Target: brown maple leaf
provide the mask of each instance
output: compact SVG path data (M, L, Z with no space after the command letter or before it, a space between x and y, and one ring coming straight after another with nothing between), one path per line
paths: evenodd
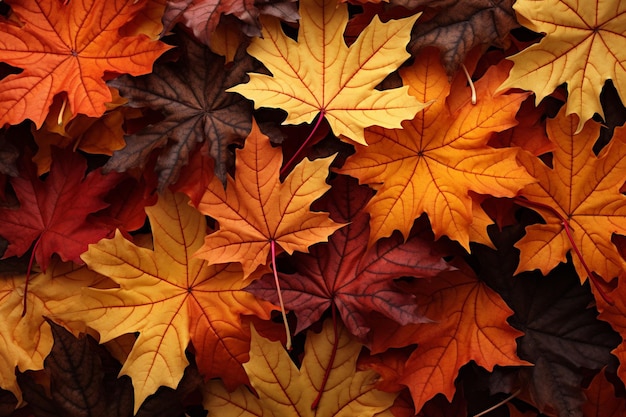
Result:
M437 47L441 52L441 57L448 76L452 77L463 63L466 57L471 50L479 46L485 50L491 46L502 48L506 47L510 30L519 26L515 18L515 13L513 9L513 0L475 0L471 1L458 1L448 2L445 8L438 8L432 18L422 21L413 28L411 40L406 48L415 55L423 48L431 46Z
M223 15L233 15L239 20L241 30L248 36L261 36L261 26L258 20L260 15L274 16L286 22L295 23L299 18L295 0L169 0L163 18L164 25L166 31L172 28L178 21L192 31L195 37L201 42L212 47L213 36Z
M182 55L178 62L158 63L151 74L136 78L124 76L109 82L110 86L117 88L124 97L129 99L129 105L133 107L148 107L162 112L165 118L126 138L126 147L114 153L112 159L104 166L104 171L125 171L135 166L143 167L153 150L161 148L155 169L159 174L159 190L176 181L182 166L186 164L192 151L201 143L205 142L210 154L216 161L215 168L218 177L224 182L228 166L232 164L232 156L227 147L233 143L240 144L250 131L252 107L249 102L239 95L227 93L223 90L245 79L245 73L260 67L242 50L234 63L225 68L224 59L214 54L206 47L185 36L180 36Z
M170 47L160 42L149 40L145 35L129 36L120 36L119 29L128 22L145 6L146 0L119 0L105 1L91 0L64 2L56 0L44 0L33 2L7 0L22 24L18 25L8 21L0 21L0 53L3 62L25 70L21 73L9 75L0 82L0 124L16 124L26 119L31 119L37 127L41 126L55 95L65 91L71 112L99 118L105 112L105 103L110 102L112 97L103 79L105 71L114 73L139 75L151 72L153 61Z
M306 160L297 165L282 183L279 178L282 156L279 148L272 148L268 137L262 134L254 122L243 149L237 151L235 178L228 177L226 190L216 176L210 182L198 207L201 212L214 218L219 224L219 230L206 237L204 246L195 254L214 263L241 262L246 278L260 265L265 265L271 248L276 244L290 254L296 251L307 252L310 245L326 241L333 232L343 226L330 220L328 213L310 211L308 206L331 187L325 183L332 157L310 161Z

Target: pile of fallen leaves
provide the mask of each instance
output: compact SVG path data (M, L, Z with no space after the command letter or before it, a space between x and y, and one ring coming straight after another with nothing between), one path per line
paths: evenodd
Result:
M6 0L0 4L0 330L0 416L285 416L462 416L489 411L491 416L609 417L626 415L626 344L621 340L626 331L626 132L621 126L626 120L626 1L400 0L344 3L330 0Z

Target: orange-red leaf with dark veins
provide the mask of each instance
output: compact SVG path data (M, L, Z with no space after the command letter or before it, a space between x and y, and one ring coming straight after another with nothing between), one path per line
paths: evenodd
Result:
M18 209L0 208L0 235L6 238L10 243L3 257L22 256L35 241L34 258L45 272L53 253L59 254L64 261L70 260L81 264L80 255L87 250L88 244L94 243L108 235L114 230L115 226L100 222L95 222L87 216L109 206L102 197L119 182L122 176L118 174L102 175L99 168L84 176L87 164L84 158L71 150L60 150L56 147L53 151L53 161L49 176L43 181L38 178L36 166L29 161L26 155L20 163L20 175L10 180L20 204Z
M55 95L66 92L69 107L75 115L79 113L98 118L105 112L105 104L113 99L103 79L105 72L138 75L149 73L155 59L169 48L165 43L150 40L146 35L122 36L119 30L136 16L146 4L146 0L75 0L71 1L49 0L28 1L8 0L14 14L22 24L18 25L8 20L0 20L0 59L7 64L23 69L22 73L9 75L0 82L0 125L18 123L26 119L34 121L37 127L41 127Z
M346 227L338 230L331 236L328 243L314 246L309 254L297 253L292 256L297 272L293 274L279 273L280 288L286 308L295 311L298 321L296 332L304 330L321 318L322 314L334 303L349 331L363 341L370 329L369 312L376 311L401 324L417 323L427 321L416 309L415 297L395 285L393 280L404 276L431 277L450 268L436 253L425 239L412 235L406 241L398 234L387 239L379 240L376 245L368 250L369 229L368 216L362 209L373 194L369 187L359 186L355 180L346 176L340 176L331 183L331 192L320 200L321 209L329 212L332 219L339 223L349 223ZM260 280L254 282L246 289L259 297L278 303L273 274L268 274Z

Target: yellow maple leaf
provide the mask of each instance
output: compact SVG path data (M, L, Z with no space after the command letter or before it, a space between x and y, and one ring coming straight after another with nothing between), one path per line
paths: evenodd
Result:
M626 7L626 2L606 0L573 2L564 0L518 0L514 6L520 23L534 31L546 34L539 44L532 45L510 58L515 64L508 79L501 85L500 91L511 87L534 91L536 95L536 104L555 90L559 84L568 83L567 115L575 113L580 117L575 133L579 133L586 121L596 113L603 115L600 99L600 93L606 80L611 78L623 101L626 91Z
M305 352L300 371L294 364L280 342L272 342L261 337L253 330L249 361L244 366L250 378L251 384L258 394L258 398L243 386L232 392L228 392L219 381L211 381L204 387L204 405L211 415L229 415L243 417L352 417L356 416L363 417L393 417L389 409L398 394L382 392L374 388L376 373L372 370L356 372L356 362L362 346L342 325L335 336L332 320L327 320L324 324L322 332L318 334L309 331L305 344ZM317 407L312 410L312 405L320 389L323 390ZM330 369L326 383L324 381L326 369ZM337 349L333 353L333 344L337 343Z
M26 301L26 314L23 315L26 273L19 273L3 276L0 282L0 387L10 391L21 401L21 392L17 384L15 373L16 366L20 371L43 369L44 358L49 354L53 341L49 325L44 320L44 316L53 317L66 299L79 292L83 286L93 285L106 279L82 266L77 266L71 262L63 263L56 257L44 273L35 273L30 276Z
M240 314L251 314L267 320L273 307L270 303L257 300L253 295L242 290L244 284L241 266L234 264L212 265L191 256L202 244L206 231L206 218L189 205L187 196L165 192L155 206L145 208L153 230L154 250L139 247L125 239L118 231L114 237L91 245L82 258L90 268L110 278L119 284L121 288L101 290L87 288L82 296L66 300L67 310L60 317L80 320L100 333L101 344L126 333L140 333L120 372L132 378L135 396L135 414L146 398L162 386L176 388L188 363L184 352L191 339L194 346L200 371L208 377L221 376L233 386L247 381L241 363L246 360L249 347L248 330L243 327Z
M405 51L412 27L419 15L382 23L377 16L363 31L355 43L347 47L342 35L348 20L347 5L337 5L336 0L304 0L300 2L301 19L297 42L285 35L277 18L262 18L263 31L262 38L255 38L248 49L248 53L258 59L269 69L273 76L251 73L249 83L238 85L227 90L240 93L255 102L255 107L271 107L280 108L289 112L285 124L310 123L319 112L325 117L335 135L343 135L364 145L363 128L374 125L391 128L399 127L402 120L410 119L425 106L407 93L407 87L378 91L374 89L387 75L395 70L411 56Z
M552 167L547 166L542 160L526 152L518 154L518 160L539 182L525 187L519 194L531 203L527 206L538 211L545 220L545 224L537 224L526 227L526 235L514 246L521 250L519 263L516 273L539 268L544 276L561 262L566 262L566 254L573 248L562 220L567 219L573 241L591 270L596 272L607 281L623 273L625 263L611 239L613 233L626 234L626 197L619 191L626 175L626 131L622 128L616 129L612 140L596 157L593 147L599 135L600 125L594 121L587 122L579 134L574 134L579 123L576 115L567 116L563 108L556 118L547 120L547 134L557 147L553 152ZM574 265L582 283L587 279L587 273L578 256L572 254ZM536 205L552 208L553 212Z

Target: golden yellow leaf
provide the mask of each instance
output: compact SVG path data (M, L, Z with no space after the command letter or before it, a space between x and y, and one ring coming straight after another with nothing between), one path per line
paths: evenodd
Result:
M300 25L297 43L282 32L279 19L262 17L263 33L261 38L255 38L248 49L248 53L261 61L274 76L250 73L250 81L226 90L239 93L254 101L256 107L271 107L280 108L289 112L285 123L294 124L309 123L321 112L336 135L343 135L364 145L363 128L374 125L390 128L399 127L402 120L410 119L426 105L407 93L407 87L383 91L378 91L374 89L387 75L395 70L410 56L405 49L410 37L411 28L419 15L382 23L376 15L370 25L365 28L355 43L348 48L342 36L348 19L347 6L337 4L336 0L302 0L300 4Z
M240 364L248 359L249 335L240 318L241 314L255 315L268 320L272 304L257 300L252 294L242 291L244 284L240 266L232 264L211 265L191 256L202 244L206 231L205 218L188 204L188 198L182 194L174 195L168 192L160 196L156 205L145 209L152 225L154 250L139 247L128 241L118 232L113 239L104 239L92 245L82 257L89 267L118 283L120 288L103 290L87 289L82 296L66 300L67 310L61 317L83 321L101 334L101 344L126 333L140 332L139 336L120 372L132 378L135 395L135 413L147 397L161 386L176 388L188 363L184 352L191 339L196 351L196 357L200 371L208 377L221 376L231 387L248 381Z
M536 95L536 104L555 90L559 84L568 83L568 98L566 115L576 114L580 117L575 133L581 132L585 122L597 113L603 116L600 100L600 93L606 80L611 79L623 101L626 95L626 2L611 0L583 1L559 0L517 0L514 6L520 23L532 30L546 35L539 44L532 45L510 58L515 64L508 79L501 85L500 89L517 88L534 91Z
M320 334L309 332L306 340L304 357L300 370L294 364L280 342L272 342L263 338L253 331L250 354L250 361L244 364L252 385L258 394L258 398L245 388L241 387L233 392L228 392L219 381L211 381L204 387L204 405L211 415L247 417L371 417L393 417L389 409L398 394L382 392L374 388L376 373L372 370L356 372L356 361L362 346L341 324L338 330L337 350L333 359L333 345L336 337L331 320L327 320ZM312 405L320 389L323 389L318 406L314 411ZM330 367L327 380L324 385L325 372Z

